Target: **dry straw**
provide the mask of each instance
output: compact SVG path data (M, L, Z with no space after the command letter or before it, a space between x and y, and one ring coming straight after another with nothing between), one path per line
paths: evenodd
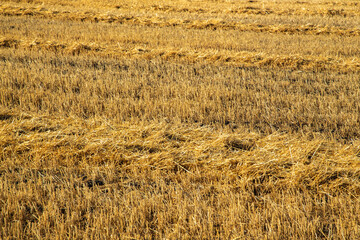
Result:
M360 116L358 3L354 1L253 1L157 1L153 0L125 1L120 0L106 1L85 0L77 1L21 1L0 2L0 239L260 239L360 239L360 143L359 138Z

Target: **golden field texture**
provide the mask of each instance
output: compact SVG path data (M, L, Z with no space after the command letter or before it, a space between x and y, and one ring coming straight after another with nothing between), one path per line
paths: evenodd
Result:
M125 1L121 0L41 1L0 1L0 239L360 239L360 3L356 1L317 0L241 1L169 1Z

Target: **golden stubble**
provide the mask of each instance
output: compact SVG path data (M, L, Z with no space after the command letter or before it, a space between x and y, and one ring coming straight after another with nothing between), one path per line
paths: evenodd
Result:
M0 9L0 239L288 239L360 239L359 198L360 193L359 90L359 4L354 1L122 1L1 1Z

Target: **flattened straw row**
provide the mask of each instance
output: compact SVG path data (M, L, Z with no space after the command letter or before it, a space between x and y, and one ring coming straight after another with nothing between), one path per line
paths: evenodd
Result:
M360 36L360 29L356 28L331 27L327 26L305 25L272 25L250 24L244 24L240 22L232 21L227 21L220 19L194 20L186 19L169 19L157 17L145 17L141 16L101 14L86 12L53 11L40 8L22 8L3 6L0 9L0 14L7 16L31 16L45 18L67 20L84 21L97 22L114 23L155 27L180 27L190 29L210 29L215 30L219 29L228 30L234 30L248 32L263 32L285 34L321 35L334 34L341 36Z
M264 53L248 52L245 51L236 53L232 52L204 51L199 51L172 49L148 49L139 47L129 48L124 48L118 45L114 46L101 46L95 43L77 42L73 43L48 41L33 39L28 40L12 38L0 38L0 47L7 48L40 49L60 53L76 55L79 54L96 54L117 57L127 57L145 59L154 59L158 58L169 61L177 61L189 63L196 62L201 62L213 64L221 64L237 66L254 67L260 67L283 68L297 70L333 70L345 72L349 71L360 72L360 60L356 58L346 59L323 57L288 55L268 55Z
M93 166L101 166L105 163L110 164L120 164L124 168L134 166L141 168L153 167L169 171L176 170L192 173L198 169L230 176L240 176L251 181L263 191L270 190L264 188L265 184L270 188L274 187L278 189L303 186L316 191L320 186L322 190L332 193L346 189L355 193L359 194L360 188L359 184L347 184L351 181L358 181L360 176L359 167L359 158L356 154L359 146L358 141L345 145L330 140L320 139L309 140L304 137L277 133L266 136L253 133L238 132L226 134L203 127L190 126L186 127L180 126L166 127L164 123L145 125L133 125L126 123L119 125L112 125L112 129L100 121L73 119L62 119L44 116L35 118L31 117L27 119L9 114L11 119L3 120L6 124L0 128L0 154L4 160L0 167L5 168L16 152L17 160L26 166L38 167L44 164L44 159L53 166L59 167L63 166L72 167L80 163ZM168 136L177 136L183 140L177 140ZM211 159L208 154L208 148L212 149ZM34 160L28 163L29 156ZM37 126L33 127L36 120ZM250 143L251 147L246 146Z
M245 6L239 7L217 8L213 6L209 8L204 7L184 7L165 5L158 5L156 4L151 6L139 7L142 11L150 12L152 11L156 12L175 13L185 13L208 14L232 14L237 15L241 14L254 15L270 15L268 14L283 16L292 16L296 15L303 16L342 16L344 17L359 16L360 12L355 10L349 9L324 8L320 9L303 8L299 9L276 9L268 7L261 7ZM124 5L118 5L114 8L125 10L134 10L134 6Z

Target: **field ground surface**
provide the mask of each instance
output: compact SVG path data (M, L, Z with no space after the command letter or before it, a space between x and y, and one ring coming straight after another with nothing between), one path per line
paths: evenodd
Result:
M271 1L249 0L199 0L125 1L63 0L0 0L0 239L360 239L360 1L340 0L277 0Z

